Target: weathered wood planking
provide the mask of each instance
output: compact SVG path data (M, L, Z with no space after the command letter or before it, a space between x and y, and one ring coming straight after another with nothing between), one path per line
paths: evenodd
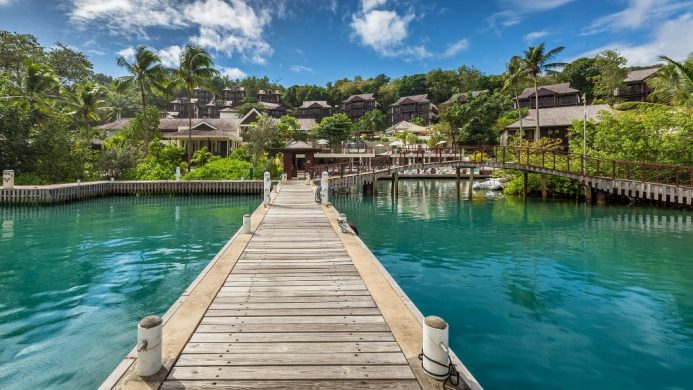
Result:
M263 389L421 389L406 359L343 245L320 206L315 203L311 188L301 183L291 183L282 187L277 197L218 293L163 384L162 389L203 389L208 388Z

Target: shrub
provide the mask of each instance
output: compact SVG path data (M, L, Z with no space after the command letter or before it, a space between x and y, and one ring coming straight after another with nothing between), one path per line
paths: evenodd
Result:
M183 178L186 180L236 180L249 177L252 164L246 161L230 158L222 158L210 162L186 174Z

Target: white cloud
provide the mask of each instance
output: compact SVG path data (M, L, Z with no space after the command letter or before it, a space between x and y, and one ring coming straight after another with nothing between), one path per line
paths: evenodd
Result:
M531 42L540 39L549 35L549 32L548 32L544 30L542 31L537 31L531 32L525 35L524 34L523 40L527 42Z
M409 24L414 18L414 14L400 15L396 11L384 10L371 10L364 13L359 13L352 16L351 26L353 30L354 37L358 39L362 45L367 46L372 48L381 55L387 57L394 57L399 55L402 44L408 35L408 28Z
M158 49L157 53L161 60L162 66L173 68L178 66L180 62L180 55L183 50L179 45L173 45L159 50Z
M500 0L501 7L501 11L492 14L487 20L489 27L499 33L504 29L518 24L524 20L530 14L542 12L554 9L560 7L573 1L574 0L537 0L533 1L519 0Z
M596 19L587 27L583 31L582 35L587 35L594 34L606 31L631 30L653 25L658 25L660 21L665 20L681 10L688 10L693 9L693 1L685 0L629 0L627 7L621 11L603 16Z
M123 56L126 60L131 61L134 59L135 52L136 52L134 48L132 47L127 47L115 53L119 56Z
M672 58L679 60L685 59L693 50L693 42L690 38L693 34L693 14L685 14L678 18L664 22L653 34L650 41L639 45L620 42L610 44L591 50L575 58L592 56L604 50L615 50L628 60L628 66L645 66L657 63L659 55L666 55Z
M291 71L297 73L314 73L314 70L311 68L306 66L300 65L292 65L290 68Z
M363 11L363 12L367 12L371 10L379 7L386 4L388 0L361 0L361 7Z
M227 68L222 68L221 72L222 76L226 76L234 80L238 79L242 79L248 76L245 72L240 69L236 67L225 67Z
M0 6L6 6L12 3L14 1L12 0L0 0Z
M182 27L186 25L183 18L183 14L171 4L170 0L72 0L72 8L69 14L70 21L82 27L95 22L101 27L105 28L113 34L122 35L128 35L135 34L147 38L146 29L152 27L160 27L171 28Z
M467 49L469 47L469 43L468 39L464 38L456 42L450 44L442 54L442 57L447 58L452 57L456 55L460 52Z
M182 4L174 0L71 0L72 5L69 15L70 21L80 27L93 24L106 29L112 34L129 36L133 35L147 39L147 30L154 28L166 29L197 28L197 34L191 37L190 41L214 51L223 53L230 57L234 54L240 54L242 58L251 62L262 64L266 63L266 58L272 54L273 50L263 36L272 19L272 14L268 8L263 8L262 3L248 0L194 0L188 3ZM280 12L283 7L273 7Z

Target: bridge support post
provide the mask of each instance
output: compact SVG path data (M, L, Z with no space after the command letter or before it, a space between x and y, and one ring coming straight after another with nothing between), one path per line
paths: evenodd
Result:
M458 165L456 168L456 184L458 194L460 192L461 178L461 169Z
M395 170L392 174L392 185L391 192L394 198L396 198L398 194L398 171Z
M592 202L593 189L591 185L590 184L586 184L584 188L585 194L585 201L587 204L591 204Z
M472 200L473 194L474 174L474 168L470 168L469 170L469 174L468 193L468 198Z
M606 192L602 190L596 190L595 193L596 201L597 205L605 205L606 203Z
M541 182L541 186L542 200L545 201L547 200L547 187L546 178L544 174L541 174L540 176Z
M528 173L529 172L525 171L523 173L523 198L526 199L527 199L528 195Z

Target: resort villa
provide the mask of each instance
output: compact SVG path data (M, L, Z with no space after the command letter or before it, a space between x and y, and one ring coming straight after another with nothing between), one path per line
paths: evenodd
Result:
M417 117L423 119L426 124L432 123L438 113L438 109L436 105L432 103L427 94L420 94L422 95L417 95L401 97L398 101L390 105L389 110L389 124L395 124L404 120L409 121Z
M366 94L352 95L342 102L342 111L351 118L353 122L357 122L366 112L374 110L380 106L375 97L371 92Z
M624 81L625 88L621 90L617 90L615 94L619 97L629 101L640 101L645 102L651 91L646 82L646 80L653 76L660 68L650 68L638 70L630 71Z
M310 118L314 119L319 122L323 118L327 116L331 116L333 113L333 107L328 104L327 101L304 101L300 107L296 111L296 117L300 119L303 118Z

